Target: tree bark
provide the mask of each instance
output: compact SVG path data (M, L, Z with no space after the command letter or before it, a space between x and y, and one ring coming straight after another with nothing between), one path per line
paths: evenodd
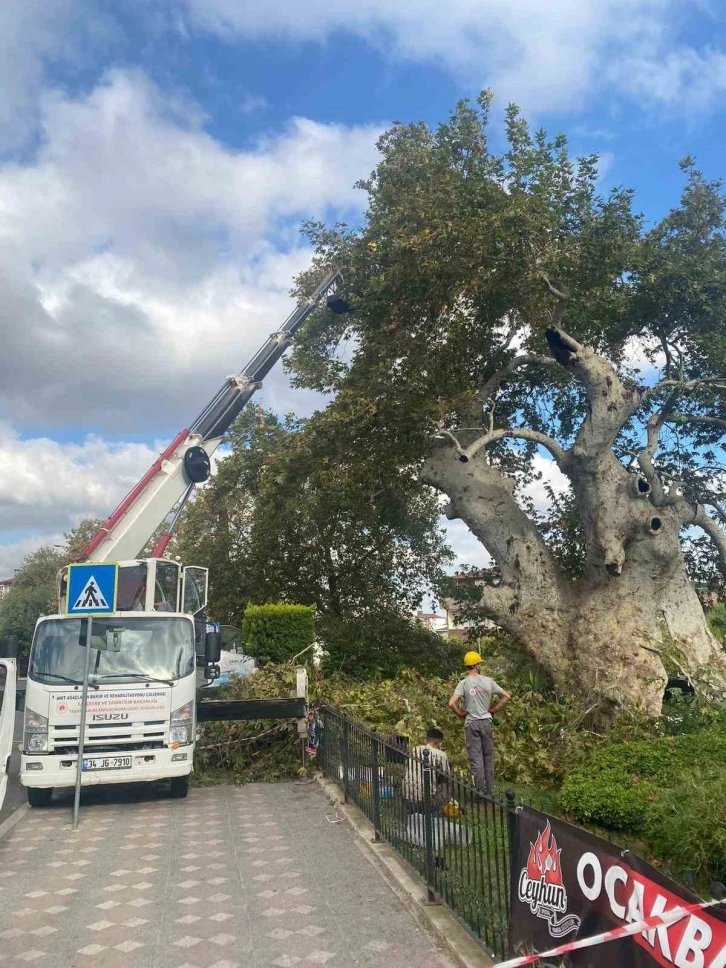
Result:
M420 476L423 481L446 494L450 502L448 516L462 518L495 559L501 572L501 585L483 589L482 607L489 616L516 638L529 646L545 669L557 680L567 677L567 623L562 607L562 585L550 552L537 529L520 508L513 495L514 481L486 462L481 456L463 464L453 446L439 444L425 463Z
M629 473L612 450L621 428L630 420L650 391L624 385L611 364L558 328L546 332L554 360L583 386L588 399L588 410L569 451L525 428L489 429L465 448L453 431L444 431L424 464L421 479L449 497L449 516L461 518L492 555L502 575L500 586L483 588L481 605L485 613L523 645L548 672L563 692L575 692L607 720L625 710L659 716L669 672L679 671L691 677L695 684L712 697L726 695L726 655L709 631L701 604L687 575L681 547L681 530L690 523L703 527L726 556L726 537L701 506L690 507L680 495L667 493L653 465L660 430L672 413L673 395L647 425L648 439L639 459L640 475ZM570 480L583 526L587 550L583 577L575 583L561 575L536 525L522 512L513 495L515 483L487 460L487 445L509 437L526 438L547 447ZM488 395L528 357L520 358L505 368L502 380L491 378L481 392Z

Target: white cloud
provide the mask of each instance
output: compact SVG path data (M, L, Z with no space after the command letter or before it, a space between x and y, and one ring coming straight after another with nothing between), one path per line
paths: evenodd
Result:
M22 146L32 131L37 118L37 101L45 73L44 59L59 56L69 40L68 27L76 6L76 0L3 0L0 23L0 153Z
M0 417L45 424L75 420L95 427L146 431L191 419L229 372L238 371L268 334L277 329L292 307L287 293L293 276L309 262L310 252L297 241L296 226L303 216L355 215L364 197L352 188L355 179L375 165L377 128L318 124L300 117L243 152L226 148L205 132L192 105L168 102L141 74L115 71L88 96L75 100L53 92L43 100L43 143L32 165L8 164L0 168L0 328L4 337L0 360ZM288 394L287 382L278 371L270 386Z
M682 40L678 32L685 15L709 17L705 9L695 10L683 0L515 0L452 0L444 5L433 0L411 0L407 3L392 3L388 0L357 0L352 2L269 0L264 5L250 0L177 0L190 14L194 24L228 39L271 37L276 40L341 42L337 32L350 32L398 57L443 66L474 86L491 85L503 100L516 100L529 110L564 110L581 108L592 94L608 88L671 105L708 107L724 85L724 52L712 48L696 49Z
M0 424L0 465L3 469L0 478L0 530L32 529L37 532L66 531L85 517L106 517L154 461L163 445L153 448L141 443L110 443L92 435L80 443L62 443L46 438L23 439L7 424Z
M52 546L62 544L63 536L61 532L51 532L38 534L5 544L0 545L0 580L12 577L14 570L18 568L25 556L43 546Z

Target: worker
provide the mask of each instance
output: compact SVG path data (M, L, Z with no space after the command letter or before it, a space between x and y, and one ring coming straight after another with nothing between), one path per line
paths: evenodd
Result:
M448 758L443 749L443 732L435 727L429 727L426 736L426 744L415 747L408 761L402 787L408 813L422 813L424 809L423 763L425 750L429 750L429 760L431 767L431 803L435 809L439 810L450 797L450 766Z
M499 712L510 699L510 695L492 679L481 674L482 657L477 651L468 651L463 659L468 671L467 676L459 682L448 702L448 707L466 722L466 746L474 776L475 785L479 791L492 794L494 790L494 748L492 730L492 716ZM493 696L498 697L496 703L492 705Z

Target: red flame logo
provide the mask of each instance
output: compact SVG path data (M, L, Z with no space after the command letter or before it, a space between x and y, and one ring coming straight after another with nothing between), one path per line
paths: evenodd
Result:
M561 851L558 846L548 821L544 830L540 833L535 842L531 845L527 865L527 872L529 879L537 881L543 879L546 884L563 885L560 858Z

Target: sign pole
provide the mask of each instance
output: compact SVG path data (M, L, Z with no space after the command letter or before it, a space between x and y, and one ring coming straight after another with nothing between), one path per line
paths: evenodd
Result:
M93 617L115 613L117 602L118 565L114 563L93 563L71 564L68 569L66 601L66 615L85 618L87 622L86 637L86 648L83 677L78 744L78 754L72 825L74 831L78 825L80 798L82 780L90 664L90 657L93 621Z
M88 614L87 618L86 643L86 652L85 656L80 717L77 770L73 811L73 830L77 829L78 824L83 765L84 746L90 664L90 657L93 616Z

